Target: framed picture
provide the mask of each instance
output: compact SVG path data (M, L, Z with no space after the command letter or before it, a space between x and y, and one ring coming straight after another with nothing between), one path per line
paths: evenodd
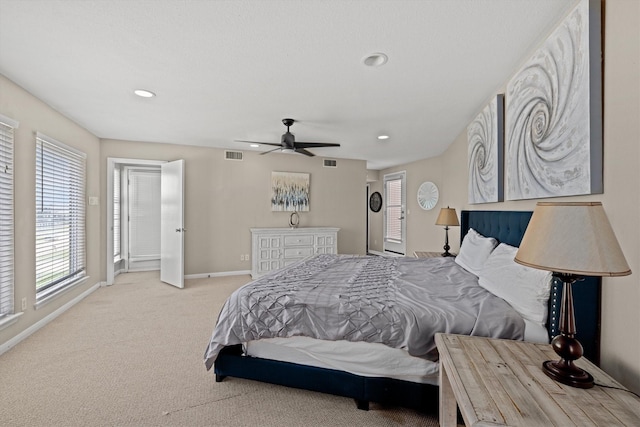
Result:
M504 95L500 94L495 97L482 111L467 128L468 142L468 203L473 204L499 202L504 200L503 192L504 114Z
M603 193L602 89L601 50L601 0L581 0L578 4L525 63L521 69L508 83L506 95L505 163L506 195L507 200L530 199Z
M309 211L309 201L310 175L306 173L280 172L272 172L272 176L271 181L272 185L271 208L272 211L304 212Z

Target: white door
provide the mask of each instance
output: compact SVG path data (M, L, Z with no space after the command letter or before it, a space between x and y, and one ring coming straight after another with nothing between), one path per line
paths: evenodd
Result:
M161 265L160 280L179 288L184 288L184 232L184 199L183 195L184 189L184 159L161 164Z
M394 254L405 255L406 249L406 172L400 172L384 176L384 241L383 243L385 252L389 252Z

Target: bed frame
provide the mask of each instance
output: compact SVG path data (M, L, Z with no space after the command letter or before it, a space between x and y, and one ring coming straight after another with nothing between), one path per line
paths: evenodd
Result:
M395 379L364 377L341 371L253 357L243 356L241 345L227 346L221 351L215 363L216 382L220 382L227 376L254 380L348 397L355 399L358 408L368 410L370 402L407 407L422 411L435 412L438 406L438 386L414 383ZM588 278L575 287L574 302L577 330L577 337L584 347L584 355L595 363L599 364L600 320L600 278ZM532 212L512 211L461 211L461 242L470 227L486 236L493 237L499 241L515 246L519 245L530 219ZM555 281L552 287L550 296L548 329L550 337L557 335L559 312L563 282Z

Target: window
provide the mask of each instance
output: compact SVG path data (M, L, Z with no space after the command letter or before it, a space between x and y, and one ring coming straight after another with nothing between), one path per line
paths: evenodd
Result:
M36 142L36 299L41 300L76 282L85 276L85 171L86 155L38 132Z
M13 199L14 183L13 152L13 146L14 142L13 131L18 126L17 122L4 116L0 115L0 320L14 313L14 203Z

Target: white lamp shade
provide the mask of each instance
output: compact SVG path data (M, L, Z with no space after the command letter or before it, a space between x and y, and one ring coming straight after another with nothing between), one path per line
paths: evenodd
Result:
M603 208L601 202L564 202L552 203L538 202L515 258L516 262L534 268L556 272L588 276L622 276L632 274Z

